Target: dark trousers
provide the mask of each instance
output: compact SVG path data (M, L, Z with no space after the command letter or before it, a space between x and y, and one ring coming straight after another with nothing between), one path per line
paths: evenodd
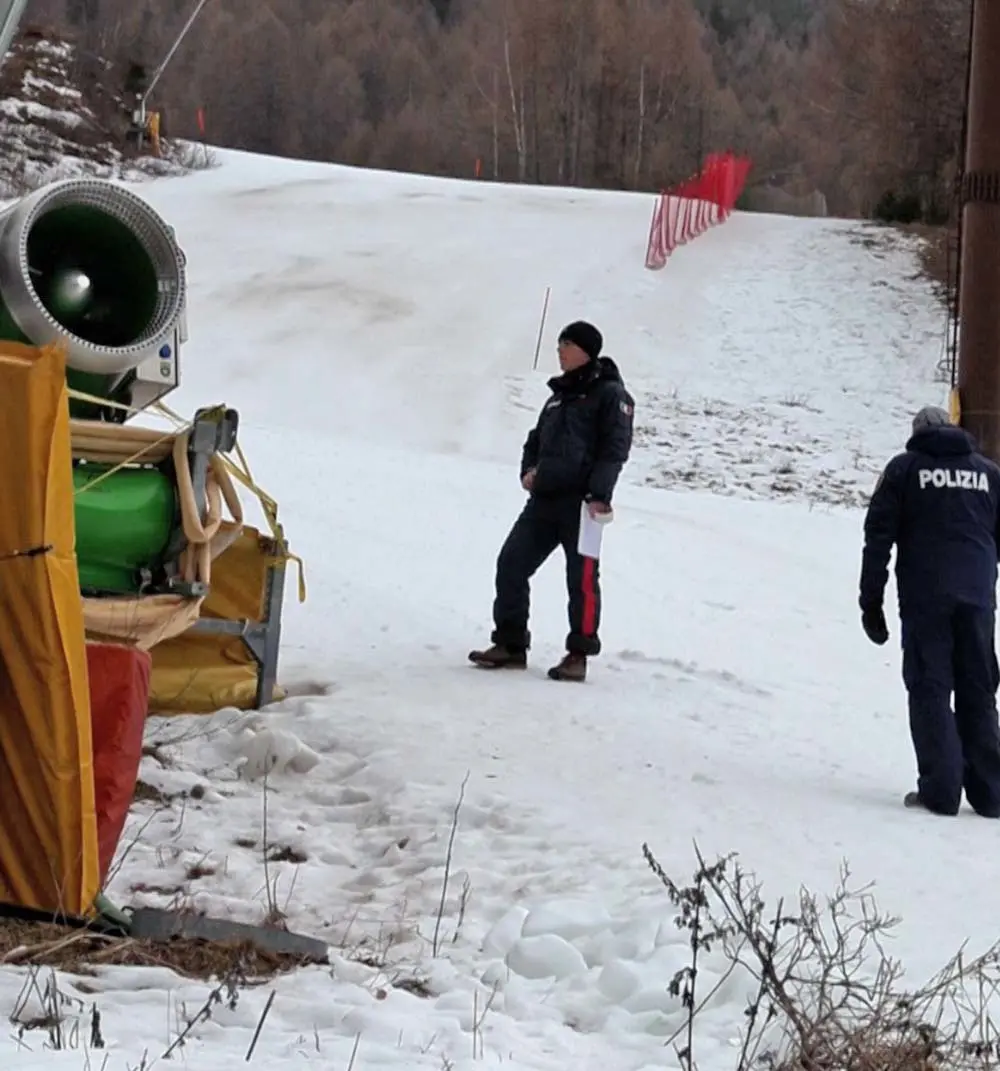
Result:
M1000 817L1000 742L996 698L1000 675L994 646L995 610L960 604L938 609L905 610L901 615L904 682L908 692L910 730L918 767L918 792L926 808L937 813L953 815L959 811L963 787L970 806L982 816ZM954 692L954 714L950 707Z
M530 645L530 633L528 627L530 604L529 580L560 544L565 552L568 599L569 632L566 638L566 651L597 656L601 648L598 632L601 609L601 598L598 561L580 556L577 550L581 504L580 498L545 500L531 498L515 522L499 553L496 568L496 596L493 609L494 627L491 642L516 649L527 649Z

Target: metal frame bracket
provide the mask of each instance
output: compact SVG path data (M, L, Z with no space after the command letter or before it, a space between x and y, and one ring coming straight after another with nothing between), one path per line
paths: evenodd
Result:
M254 707L258 709L272 702L277 679L277 669L281 635L281 621L284 597L284 584L287 567L284 548L272 540L266 540L268 552L274 554L275 562L269 566L262 602L262 615L260 620L230 620L214 618L200 618L189 631L204 634L238 636L257 665L258 672Z

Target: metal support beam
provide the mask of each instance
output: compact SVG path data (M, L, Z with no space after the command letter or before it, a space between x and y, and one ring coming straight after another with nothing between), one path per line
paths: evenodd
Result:
M197 4L189 18L150 81L140 101L140 107L144 113L147 100L178 49L208 0L198 0Z
M263 598L262 614L259 621L200 618L190 631L195 633L238 636L257 664L258 673L254 708L259 709L272 701L277 678L286 567L284 548L269 540L268 550L275 556L275 563L269 567Z
M959 354L958 377L962 425L976 438L983 453L1000 463L1000 61L1000 4L993 0L974 0L971 62L965 173L961 189L962 247L959 304Z
M0 62L5 57L11 46L15 37L28 0L0 0Z
M259 620L236 620L202 617L191 627L190 633L238 636L257 665L257 682L255 706L258 710L272 701L276 684L281 632L287 547L279 541L263 538L263 551L274 559L268 568ZM238 431L238 414L232 409L213 407L198 410L192 422L187 454L197 508L203 517L206 509L206 486L211 456L216 453L227 454L235 447ZM170 573L159 590L192 597L208 595L208 588L200 583L191 584L183 581L177 573L177 557L186 545L183 530L178 528L166 555L171 562Z
M144 143L147 120L147 102L153 90L160 79L204 7L208 0L198 0L195 8L164 58L155 71L138 102L133 115L133 122L137 144L137 148L141 151Z

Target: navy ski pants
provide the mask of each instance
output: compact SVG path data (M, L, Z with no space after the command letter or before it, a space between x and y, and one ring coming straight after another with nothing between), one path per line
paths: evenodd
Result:
M959 812L963 787L970 806L983 817L1000 817L1000 742L996 698L1000 675L994 646L995 610L962 603L933 609L911 609L901 613L902 669L908 696L910 730L918 768L918 792L925 807L940 814L953 815ZM950 705L954 693L954 714Z
M530 579L558 546L562 546L566 559L569 630L566 640L566 651L595 656L602 650L598 634L601 608L601 596L598 561L580 555L577 550L581 505L581 498L538 499L531 497L516 520L498 555L495 580L496 594L493 609L494 627L491 642L516 649L527 649L530 645L529 619L530 601Z

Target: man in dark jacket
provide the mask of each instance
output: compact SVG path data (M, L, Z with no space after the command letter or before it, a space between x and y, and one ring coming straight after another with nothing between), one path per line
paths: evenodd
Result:
M904 803L946 816L958 814L963 788L970 806L983 817L1000 817L1000 738L996 702L1000 674L994 648L1000 488L1000 468L978 452L970 434L951 424L944 410L929 406L917 413L905 452L893 457L879 479L867 510L860 590L863 629L873 644L884 644L889 636L882 604L891 549L895 543L904 681L908 694L910 730L918 768L917 790L906 795Z
M558 339L561 374L548 381L552 393L524 444L520 469L522 485L530 496L499 553L496 570L496 596L493 608L494 627L489 650L470 652L470 661L484 668L525 668L527 663L530 578L560 544L565 552L569 624L565 658L548 673L555 680L585 681L587 656L599 654L601 601L597 559L579 554L578 542L583 502L592 517L610 516L614 487L631 449L634 403L613 360L601 356L603 337L595 326L578 320L564 328Z

